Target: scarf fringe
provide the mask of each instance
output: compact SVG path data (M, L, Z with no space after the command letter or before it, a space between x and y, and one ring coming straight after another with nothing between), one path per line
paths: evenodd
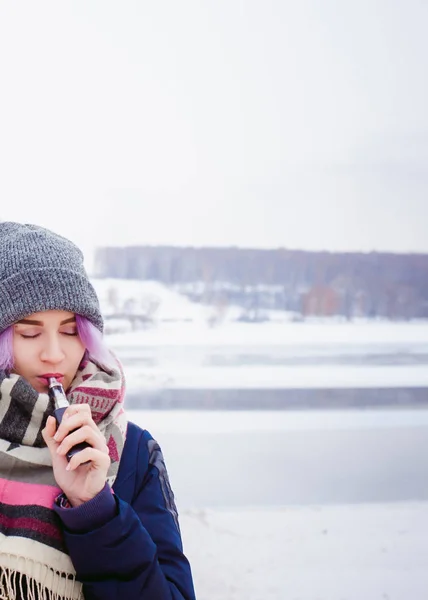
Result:
M17 560L22 564L22 568L16 568L0 566L0 600L83 600L82 584L76 580L74 576L67 573L55 570L43 564L28 558L21 557ZM2 555L2 559L6 557L11 559L15 562L18 557L11 555Z

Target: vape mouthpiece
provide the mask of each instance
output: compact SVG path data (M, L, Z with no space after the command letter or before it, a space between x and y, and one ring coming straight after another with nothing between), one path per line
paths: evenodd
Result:
M57 381L55 377L50 377L48 381L48 392L49 396L54 403L55 409L62 408L66 408L70 405L67 399L62 385Z

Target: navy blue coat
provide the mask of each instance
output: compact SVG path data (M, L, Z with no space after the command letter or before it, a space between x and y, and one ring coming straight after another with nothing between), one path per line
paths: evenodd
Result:
M65 542L76 571L77 577L84 585L85 600L195 600L195 595L190 566L183 552L178 516L163 457L159 446L149 433L132 423L128 423L128 430L118 474L113 487L114 495L108 485L93 499L75 508L54 507L62 521Z

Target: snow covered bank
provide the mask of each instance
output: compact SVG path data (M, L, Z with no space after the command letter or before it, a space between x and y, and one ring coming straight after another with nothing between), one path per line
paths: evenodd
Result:
M306 323L258 324L230 323L213 329L201 324L169 323L156 328L125 334L107 336L107 343L124 363L129 390L135 392L146 389L197 390L304 389L428 388L428 323L394 323L380 322L340 323L335 321L327 323Z
M164 368L130 366L126 367L127 386L130 391L135 391L153 388L197 390L216 389L236 390L269 389L284 389L382 388L428 388L428 369L426 365L386 366L371 366L367 365L357 366L330 365L322 366L302 366L298 365L291 367L276 366L208 367L191 367L171 364Z
M98 295L103 315L108 316L120 312L131 314L149 314L155 321L172 320L189 320L197 322L205 321L205 315L203 305L192 302L185 296L172 290L160 282L117 279L108 278L104 279L93 278L91 281Z
M380 504L301 507L285 507L277 510L245 509L238 511L217 511L197 510L181 514L181 525L186 553L192 566L198 600L426 600L428 596L428 503L405 503L401 504Z
M321 348L338 347L345 349L353 348L372 349L379 345L383 347L408 346L412 347L423 345L423 350L428 352L428 321L400 322L376 321L345 322L333 320L319 322L287 323L261 323L257 324L239 323L226 323L218 327L212 328L201 322L185 323L165 323L156 328L108 336L108 343L115 348L135 346L220 346L243 345L250 349L252 345L261 346L280 345L296 349L317 347Z

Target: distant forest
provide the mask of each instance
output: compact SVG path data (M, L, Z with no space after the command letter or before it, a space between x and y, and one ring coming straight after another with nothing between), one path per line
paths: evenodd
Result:
M311 252L281 249L197 248L139 246L122 248L104 247L96 251L94 277L159 281L186 295L194 301L223 306L233 304L243 307L243 320L261 321L268 310L282 310L294 312L297 318L313 315L324 316L342 315L350 320L354 317L387 318L394 320L406 320L414 318L428 318L428 254L354 253Z

